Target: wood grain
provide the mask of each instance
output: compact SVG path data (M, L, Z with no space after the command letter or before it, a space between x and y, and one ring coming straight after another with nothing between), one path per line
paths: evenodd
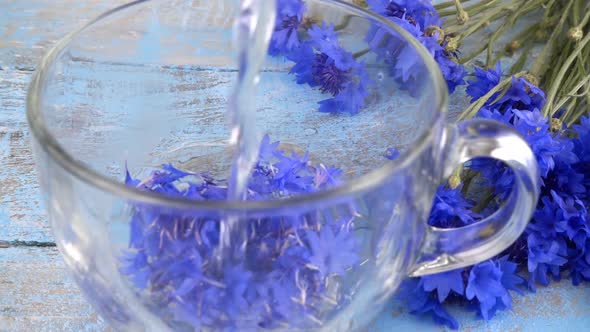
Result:
M81 295L79 290L67 273L65 266L56 248L43 248L18 247L0 249L0 331L108 331L107 327Z
M66 34L74 30L106 10L130 1L116 0L87 0L83 1L67 0L56 1L48 0L30 0L26 1L14 0L0 0L0 68L12 68L33 70L40 58L50 46Z

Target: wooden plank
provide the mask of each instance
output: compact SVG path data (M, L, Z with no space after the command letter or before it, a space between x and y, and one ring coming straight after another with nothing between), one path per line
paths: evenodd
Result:
M32 72L15 70L0 70L0 140L2 148L0 152L0 164L4 167L0 167L0 240L9 240L20 239L46 241L51 239L46 214L40 204L40 196L29 141L29 137L24 108L26 88Z
M477 317L476 311L462 306L446 306L459 323L462 331L517 331L521 332L528 331L534 332L541 331L587 331L590 324L590 286L586 283L574 288L568 279L558 283L553 283L548 287L539 287L536 293L526 292L525 297L512 293L513 299L512 310L498 312L492 320L485 321ZM388 331L413 331L428 332L447 331L448 329L435 325L429 317L409 315L406 310L394 310L388 309L377 319L369 331L373 332Z
M74 282L68 275L63 262L56 248L16 247L14 248L0 248L0 331L108 331L107 325L93 310L83 297Z
M83 297L78 288L69 276L65 266L56 248L17 247L0 249L0 331L109 331L106 323L100 319ZM574 288L569 281L563 281L524 296L514 295L513 310L500 312L492 321L486 322L476 318L476 313L461 307L451 307L450 311L456 316L464 331L530 331L547 330L582 331L587 329L590 324L590 285L586 284ZM433 332L445 330L428 319L411 315L405 311L393 310L391 304L379 317L369 330L370 332L415 330L420 331Z
M69 0L54 1L50 0L30 0L26 1L16 0L0 0L0 47L0 67L27 69L33 69L45 51L65 34L76 29L106 10L130 1L118 0L87 0L83 1Z
M86 1L64 0L60 1L46 0L21 1L17 0L0 0L0 85L0 166L0 210L0 240L10 240L19 239L26 240L49 241L51 237L46 215L41 205L34 165L30 150L29 137L25 114L25 94L32 72L40 58L58 39L103 12L127 2L123 0L92 0Z

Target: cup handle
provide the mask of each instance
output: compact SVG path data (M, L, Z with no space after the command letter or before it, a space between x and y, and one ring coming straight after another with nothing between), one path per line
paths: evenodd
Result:
M449 143L446 148L450 157L445 162L445 169L452 170L469 160L478 157L490 157L505 162L513 171L515 179L512 191L505 203L492 215L472 225L453 229L442 229L429 226L417 262L409 271L410 276L418 276L442 272L472 265L490 258L500 253L517 240L526 227L535 209L539 195L539 179L537 163L534 155L527 143L514 129L495 121L482 119L473 119L448 128L447 131Z

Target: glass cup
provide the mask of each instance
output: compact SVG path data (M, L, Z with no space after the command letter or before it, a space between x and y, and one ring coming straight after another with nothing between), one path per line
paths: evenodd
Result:
M336 0L307 0L295 35L301 43L311 39L307 29L333 27L341 53L355 61L358 75L348 79L359 90L361 81L366 85L356 109L347 103L322 113L322 101L335 100L343 86L328 87L320 74L323 51L316 46L308 49L313 65L293 67L302 49L272 52L265 59L255 94L257 130L266 137L246 201L224 200L233 151L227 117L227 101L237 77L237 52L232 42L233 20L238 10L237 1L166 1L137 1L111 10L59 42L42 61L29 90L27 111L41 186L58 247L83 292L103 317L117 330L310 330L333 331L357 330L368 325L407 276L418 276L465 267L498 254L516 240L526 226L538 198L537 166L531 150L516 132L496 122L478 119L454 125L445 123L447 86L430 54L401 27L364 9ZM505 162L515 172L514 190L497 212L474 225L456 229L436 229L426 224L436 188L456 167L475 157L491 157ZM227 247L219 246L220 232L232 234ZM295 18L287 16L277 25L276 34ZM226 227L228 219L234 221L232 230ZM301 73L311 69L306 82ZM353 69L338 74L352 75Z

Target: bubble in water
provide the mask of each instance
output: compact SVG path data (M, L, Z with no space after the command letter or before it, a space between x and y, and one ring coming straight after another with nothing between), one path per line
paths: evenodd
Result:
M377 75L377 80L379 81L383 81L384 77L384 76L383 72L379 72Z

